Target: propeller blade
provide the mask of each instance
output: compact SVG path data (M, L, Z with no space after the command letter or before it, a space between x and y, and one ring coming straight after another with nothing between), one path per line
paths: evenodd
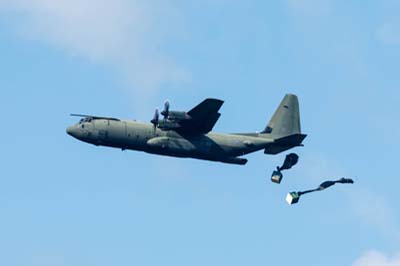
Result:
M90 115L79 114L70 114L70 116L75 117L94 117Z
M109 120L120 121L120 119L111 117L107 117L97 116L81 114L70 114L70 116L75 117L89 118L96 119L100 119Z
M159 110L157 109L156 108L155 113L153 119L152 118L151 123L156 124L154 125L158 125L159 121Z
M170 104L168 100L167 100L164 105L164 109L161 114L164 116L164 119L168 119L169 114Z
M151 121L151 122L154 126L154 131L156 131L156 129L159 123L159 112L158 108L156 108L154 116L152 120Z
M164 105L165 109L165 110L169 111L170 105L170 103L167 99Z

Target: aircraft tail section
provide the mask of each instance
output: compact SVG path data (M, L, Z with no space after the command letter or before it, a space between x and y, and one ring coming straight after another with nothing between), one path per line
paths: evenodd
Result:
M297 96L292 94L287 94L283 99L265 129L260 134L269 134L274 137L283 137L295 134L301 133L300 119L299 106L299 102Z
M264 151L265 154L270 154L274 155L298 146L304 146L300 143L305 139L307 135L303 134L294 134L289 136L277 139L276 139L271 143L267 144Z
M276 154L287 150L297 146L301 146L302 141L303 141L307 135L301 134L300 116L299 107L299 102L297 96L292 94L287 94L283 99L269 122L266 127L259 135L261 137L273 139L274 141L266 147L265 152L267 154Z

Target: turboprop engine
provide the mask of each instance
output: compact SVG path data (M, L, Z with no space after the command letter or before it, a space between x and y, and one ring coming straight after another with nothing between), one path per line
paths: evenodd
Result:
M169 101L166 101L164 105L164 109L161 113L162 116L163 114L164 120L167 120L175 122L180 122L190 120L192 119L190 115L189 116L186 112L178 111L170 111L170 105Z
M151 121L151 122L154 126L154 128L159 128L163 130L175 130L180 128L181 127L180 123L188 122L188 121L192 120L192 117L185 112L179 111L170 111L170 105L169 101L166 101L164 105L164 110L160 113L163 117L163 119L159 119L159 113L158 109L156 109L154 117Z

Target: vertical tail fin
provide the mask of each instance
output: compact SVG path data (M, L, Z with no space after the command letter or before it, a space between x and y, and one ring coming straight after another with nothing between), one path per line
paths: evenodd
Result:
M274 138L281 138L289 136L296 134L301 134L300 118L299 107L299 102L297 96L292 94L287 94L283 99L278 108L275 112L273 116L264 130L260 134L270 134Z
M307 136L301 133L300 118L299 107L299 103L298 99L296 95L288 94L287 93L265 129L259 136L273 139L273 142L267 145L264 152L266 154L277 154L281 152L285 151L298 146L302 146L302 142L305 138Z

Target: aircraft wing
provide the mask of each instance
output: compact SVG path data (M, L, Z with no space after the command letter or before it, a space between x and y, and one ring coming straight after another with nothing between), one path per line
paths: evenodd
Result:
M187 131L194 133L205 134L211 131L221 115L218 111L222 106L224 102L221 100L208 98L192 109L187 113L192 119L187 123L182 124L182 130Z

